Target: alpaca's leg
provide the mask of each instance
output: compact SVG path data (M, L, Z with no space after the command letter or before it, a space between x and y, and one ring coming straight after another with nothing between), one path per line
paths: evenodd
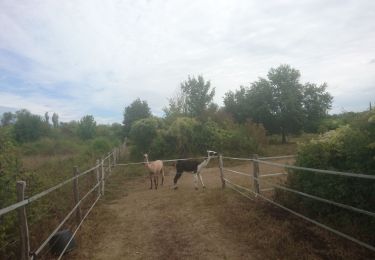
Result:
M153 185L152 174L149 175L150 179L150 182L151 184L150 188L151 190Z
M164 181L164 168L161 169L162 176L162 180L161 185L163 185Z
M198 175L197 177L198 174L197 173L193 173L194 177L194 186L197 191L198 188Z
M200 182L203 188L205 188L205 186L203 182L202 175L201 176L200 172L196 173L198 174Z
M181 177L182 173L183 172L177 172L174 178L174 187L172 188L177 189L177 182L180 177Z
M158 187L158 177L155 173L154 178L154 184L156 190Z

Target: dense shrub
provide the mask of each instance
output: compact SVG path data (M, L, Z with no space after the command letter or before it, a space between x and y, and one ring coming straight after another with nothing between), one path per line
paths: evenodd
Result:
M43 138L35 142L26 143L21 146L20 147L23 155L29 156L36 155L50 156L63 155L74 154L78 152L80 148L79 143L75 140L59 138Z
M61 121L60 125L59 129L62 136L70 138L75 137L77 136L79 123L76 121L71 121L66 123L62 122Z
M213 150L223 153L239 155L248 155L261 149L261 145L266 144L266 136L264 128L260 125L249 122L243 125L233 124L221 125L215 121L208 119L204 121L200 121L194 118L186 117L177 117L172 121L169 117L168 124L162 119L150 118L146 119L142 119L134 123L130 133L131 140L133 145L131 151L132 159L137 160L142 159L141 154L145 152L149 152L152 158L157 158L186 157L205 154L206 150Z
M123 127L120 125L122 124L114 123L113 124L109 126L107 125L98 125L96 128L96 136L99 137L107 137L118 140L123 140L124 138Z
M85 115L80 121L78 125L78 134L81 139L86 140L94 138L96 131L96 123L93 116L91 115Z
M16 112L17 119L14 125L14 135L16 140L21 143L35 141L39 139L44 136L48 135L50 131L49 125L42 120L41 116L32 114L26 110L21 110Z
M33 115L24 109L16 113L17 121L13 124L0 126L0 209L16 202L16 180L26 181L26 196L30 197L59 183L71 177L74 166L78 166L79 172L93 166L96 160L104 156L113 148L119 145L121 141L122 129L118 123L111 126L104 125L96 126L92 118L88 117L88 124L84 125L89 127L88 136L93 137L90 133L98 131L99 137L94 139L86 140L81 140L78 135L85 120L80 122L60 123L59 127L53 128L39 116ZM72 207L71 192L71 186L65 185L42 199L34 202L27 207L27 212L32 244L40 243ZM17 212L13 211L0 217L0 259L18 259L19 243L19 236ZM94 181L91 174L80 179L80 192L85 193ZM44 228L40 230L41 223Z
M173 150L180 156L186 156L194 154L194 140L193 142L194 135L194 131L198 124L197 120L193 118L183 117L178 117L169 127L167 133L167 137L170 144L174 144L175 148Z
M8 206L16 201L15 190L15 183L17 179L18 174L20 170L20 164L17 152L12 140L10 133L10 128L0 128L0 209ZM16 220L14 216L16 214L8 214L1 217L0 220L0 259L4 255L3 248L5 251L4 247L9 241L15 239L13 230L14 224ZM16 257L12 255L11 257Z
M107 153L114 147L119 143L114 140L109 138L103 137L99 137L92 140L91 144L88 149L93 153L97 155L103 155L106 153Z
M149 151L152 141L156 138L158 129L160 128L160 124L161 124L160 120L156 118L148 118L144 119L141 119L135 122L132 127L130 131L130 136L136 146L138 147L139 151L143 151L144 153Z
M365 113L355 120L354 124L340 127L325 134L318 139L310 142L299 147L298 156L296 161L296 165L312 168L326 169L357 173L361 173L375 175L375 147L374 124L370 119L374 116L370 113ZM375 212L375 182L374 180L298 171L292 171L288 176L287 185L291 188L310 194L366 210ZM346 210L327 204L288 193L277 191L276 198L291 207L307 214L312 217L320 219L338 227L343 228L351 232L353 231L375 243L375 238L370 236L370 230L374 230L375 226L375 221L373 218Z
M1 128L0 131L0 209L7 205L8 202L14 200L14 185L8 185L11 183L15 183L16 178L19 171L20 165L18 155L15 147L13 143L11 138L9 129Z

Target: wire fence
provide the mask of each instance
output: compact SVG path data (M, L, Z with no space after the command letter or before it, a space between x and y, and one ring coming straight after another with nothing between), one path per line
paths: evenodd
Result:
M222 170L228 172L233 173L251 178L258 183L263 182L271 186L271 188L261 189L259 191L271 191L275 189L279 189L312 199L338 207L372 217L375 217L375 213L349 205L333 201L292 189L286 187L266 180L269 177L284 176L289 173L281 172L266 174L255 176L251 174L222 167ZM268 160L290 159L295 158L295 155L287 155L285 156L262 157L258 158L231 157L223 156L220 158L262 164L280 167L288 169L302 170L322 174L326 174L349 177L370 179L369 180L375 179L375 176L361 173L350 173L302 167L272 162ZM373 251L375 251L374 247L357 239L336 230L294 211L278 203L273 201L259 193L256 192L248 188L234 183L227 178L223 180L230 185L229 187L249 199L254 199L242 191L249 192L269 202L274 205L279 207L310 222L315 224L340 236L350 240ZM180 160L203 159L207 157L200 157L196 158L189 158L165 160L162 162L168 162ZM138 164L143 164L144 162L121 164L119 165L123 166Z
M11 205L5 208L1 209L0 210L0 216L17 209L41 198L56 190L69 183L91 172L99 167L101 165L96 165L96 166L77 175L60 183L55 186L48 189L29 198Z
M1 250L18 242L21 244L20 253L20 259L43 259L49 252L52 246L48 244L52 239L62 227L67 225L67 221L72 218L75 212L78 224L70 240L72 240L80 227L92 209L104 193L104 187L106 178L110 175L111 169L115 166L121 152L120 148L115 148L112 152L108 153L103 159L97 161L96 165L91 168L79 173L77 167L75 171L75 176L64 181L50 188L28 198L25 198L24 193L26 183L22 181L17 182L17 192L20 192L21 198L18 202L1 209L0 210L0 217L17 210L19 216L20 222L19 222L21 233L20 239L9 242L2 246ZM38 246L36 250L31 250L30 245L29 230L26 211L26 206L36 201L65 186L70 183L73 183L73 194L75 203L73 207L63 219L54 229L42 243ZM96 175L93 187L90 187L85 195L81 196L78 188L78 179L90 174L91 175ZM95 191L97 191L96 198L87 211L82 219L81 215L81 207L83 203ZM82 183L84 191L89 184L90 183ZM66 252L66 247L60 255L60 258ZM19 191L18 186L23 187Z
M272 187L265 189L260 189L260 191L268 191L278 189L328 204L351 211L373 217L375 217L375 213L349 205L337 202L299 191L278 184L272 183L264 178L285 175L288 173L275 173L260 175L254 173L251 174L226 168L224 168L222 164L222 170L228 172L248 177L254 181L254 185L263 182ZM234 190L243 196L253 200L254 198L243 192L243 190L270 203L277 207L287 211L292 214L318 226L368 249L375 252L375 247L358 239L310 218L289 208L284 206L277 202L265 196L259 192L257 192L248 188L235 183L224 177L226 183L231 184L228 187ZM295 156L289 156L254 158L247 158L225 157L223 156L222 158L233 160L250 161L254 164L263 164L280 167L287 169L292 169L306 171L321 174L325 174L374 180L375 176L361 173L350 173L327 170L316 169L303 167L300 167L287 164L276 163L267 161L267 160L292 158ZM253 169L259 169L258 166Z
M167 162L175 162L179 161L196 160L206 159L209 157L190 157L192 158L187 158L169 159L164 159L160 161L163 161L164 163ZM116 166L121 166L138 165L145 164L145 162L143 161L141 162L137 162L125 163L121 164L121 163L116 164ZM219 156L211 156L211 158L216 158Z
M265 178L287 175L286 172L259 174L259 164L263 164L288 169L302 170L318 174L325 174L374 180L375 176L361 173L348 173L329 170L315 169L295 166L293 165L270 162L270 160L287 159L291 159L296 156L288 155L287 156L265 157L242 158L219 156L219 160L222 179L229 188L249 199L253 200L258 197L292 214L312 223L337 235L347 239L372 251L375 251L375 247L340 231L330 227L293 210L263 195L261 192L278 189L341 208L372 217L375 217L375 213L370 211L330 200L270 182ZM15 210L25 209L25 206L45 196L69 183L75 183L81 177L88 174L96 174L96 184L81 198L75 201L75 205L65 217L39 246L36 250L31 253L31 249L27 254L32 254L31 259L36 259L41 254L53 237L73 215L79 210L82 203L95 191L97 191L97 195L90 207L86 211L83 217L79 217L76 228L68 242L58 258L59 259L63 256L72 240L81 226L100 198L104 193L104 186L106 178L110 176L112 167L119 166L140 165L145 163L143 162L117 163L117 159L118 153L114 150L93 167L61 183L27 199L24 199L14 204L0 210L0 216L4 215ZM252 172L245 173L241 171L225 168L221 159L243 161L252 163L254 167ZM222 174L225 172L245 176L252 180L255 188L254 190L235 183L227 177ZM172 162L180 160L186 160L205 159L208 157L195 157L193 158L184 158L163 160L163 162ZM263 182L269 184L270 188L259 189L259 184ZM19 240L7 243L10 245L15 243ZM256 195L251 197L249 194Z
M289 169L299 170L312 172L317 173L329 174L349 177L362 178L367 179L371 179L375 180L375 175L371 175L359 173L351 173L328 170L325 170L310 168L288 165L277 163L269 162L262 160L251 159L253 160L251 161L257 162L263 164L267 164L269 165L281 167Z

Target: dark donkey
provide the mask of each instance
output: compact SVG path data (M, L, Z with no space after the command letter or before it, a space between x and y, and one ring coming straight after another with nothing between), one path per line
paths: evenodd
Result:
M207 166L212 157L216 156L217 154L216 152L212 151L207 151L208 155L207 159L203 160L204 161L192 160L178 160L176 164L176 174L174 178L174 189L177 189L177 182L178 180L181 176L183 172L192 172L194 175L194 181L195 189L198 189L198 176L203 188L205 188L200 172L203 168Z

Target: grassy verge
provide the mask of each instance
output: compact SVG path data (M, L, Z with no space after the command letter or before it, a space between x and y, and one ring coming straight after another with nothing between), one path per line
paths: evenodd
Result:
M18 171L15 175L17 177L8 184L9 187L15 186L16 179L26 181L26 197L30 197L56 185L69 178L73 177L73 167L77 165L80 173L94 166L98 158L109 152L109 149L105 152L101 149L96 148L97 140L90 142L62 142L58 140L54 141L45 139L39 142L26 144L18 148L22 167ZM74 206L72 183L69 183L38 200L26 206L30 235L31 250L35 250L39 246L58 225L66 215ZM4 225L0 230L0 259L17 259L19 256L17 252L20 246L17 215L14 211L1 218L1 224ZM94 171L78 179L79 180L79 191L81 199L96 183L96 176ZM95 198L90 195L81 205L83 214L89 207ZM73 228L76 224L73 217L67 221L63 228ZM48 252L43 253L41 259L48 259ZM16 202L15 200L8 202L5 206Z
M368 250L298 218L280 209L260 200L251 201L228 189L224 192L210 194L212 198L207 198L204 203L207 207L211 207L219 222L230 230L228 233L229 237L239 243L249 244L254 255L260 259L374 259L375 255Z

